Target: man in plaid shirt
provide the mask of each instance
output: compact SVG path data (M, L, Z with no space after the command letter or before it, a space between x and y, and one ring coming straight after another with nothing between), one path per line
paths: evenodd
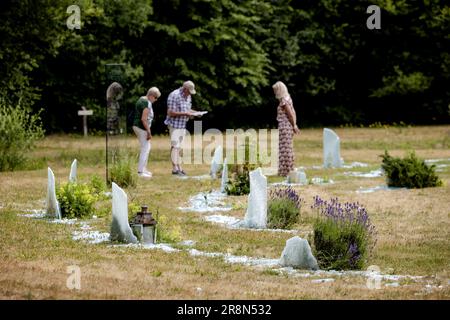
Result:
M171 146L172 174L181 175L185 175L185 173L181 166L180 156L182 143L185 136L186 124L189 119L195 111L191 109L192 103L191 95L196 94L194 82L190 81L185 81L183 86L171 92L168 97L167 104L167 116L164 122L168 127L169 129L171 140Z

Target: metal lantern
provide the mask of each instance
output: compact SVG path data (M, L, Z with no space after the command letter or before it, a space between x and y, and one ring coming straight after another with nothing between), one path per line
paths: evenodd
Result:
M136 213L136 215L131 222L131 226L134 233L141 243L147 244L151 244L155 243L155 234L156 236L155 230L157 222L153 217L151 212L148 211L148 206L145 205L141 207L141 211Z

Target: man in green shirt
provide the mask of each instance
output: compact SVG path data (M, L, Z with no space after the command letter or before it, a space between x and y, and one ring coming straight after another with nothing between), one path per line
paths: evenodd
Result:
M140 97L136 103L135 110L135 115L132 127L140 143L141 148L138 165L138 176L146 178L152 178L152 173L147 170L148 157L151 149L151 126L154 116L152 104L162 95L157 87L151 87L148 91L146 96Z

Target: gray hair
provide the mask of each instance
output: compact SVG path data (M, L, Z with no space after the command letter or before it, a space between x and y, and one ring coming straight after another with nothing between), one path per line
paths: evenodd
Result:
M158 98L162 95L161 94L160 90L156 87L152 87L148 90L147 95L148 96L150 95L155 97Z

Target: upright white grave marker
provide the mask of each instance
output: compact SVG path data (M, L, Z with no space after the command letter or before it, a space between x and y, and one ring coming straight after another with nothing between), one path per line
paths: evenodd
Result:
M288 183L299 184L305 185L308 184L308 179L307 181L306 173L302 170L298 170L296 167L294 170L289 173L287 180Z
M69 182L75 183L77 179L77 159L74 159L74 160L71 165L70 173L69 178Z
M221 145L220 145L216 147L211 163L211 167L210 174L213 179L217 178L217 174L223 161L223 150Z
M334 131L330 129L324 128L323 135L323 152L324 162L323 166L326 168L335 167L333 168L338 168L342 167L342 160L340 156L340 140Z
M222 175L221 182L221 193L225 193L226 192L226 188L228 181L228 173L227 158L225 158L223 165Z
M111 225L110 240L128 243L137 243L138 241L136 237L133 233L131 228L128 222L128 213L127 196L123 189L113 182L112 185L112 215L113 217Z
M58 201L57 200L56 196L55 183L55 179L53 171L48 167L48 186L47 190L46 207L46 216L58 219L61 219L61 214Z
M261 173L261 168L257 168L257 169L250 172L250 193L248 199L248 206L243 225L250 228L266 228L267 224L267 178Z

